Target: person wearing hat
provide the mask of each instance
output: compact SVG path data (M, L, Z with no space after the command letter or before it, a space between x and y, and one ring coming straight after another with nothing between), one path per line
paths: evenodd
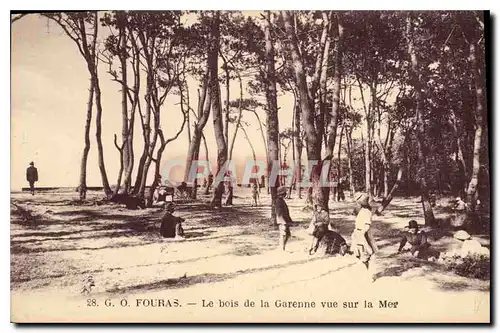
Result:
M29 183L30 187L30 191L33 196L35 188L34 185L38 180L38 174L37 169L38 168L34 167L34 162L30 162L29 165L31 165L27 168L26 173L26 178Z
M403 233L400 244L398 249L398 253L401 253L407 242L411 245L410 252L413 256L421 258L426 258L428 250L430 246L425 232L419 230L418 223L414 220L410 220L407 229L408 230Z
M173 213L175 210L175 204L170 202L166 204L165 208L166 212L161 221L160 234L164 237L169 238L184 239L184 231L182 227L182 222L184 222L184 219L173 215Z
M373 211L369 203L368 195L361 193L356 196L355 200L359 206L355 221L355 227L351 237L351 252L366 266L367 270L371 269L369 264L372 255L378 251L376 244L370 230Z
M291 235L290 230L290 226L293 222L290 216L288 207L284 199L287 193L287 187L280 187L277 192L277 198L275 204L276 218L279 229L280 239L280 246L284 252L286 244Z
M459 248L454 251L458 253L462 258L464 258L472 254L472 255L477 254L489 256L489 252L488 248L482 246L480 242L472 237L471 235L464 230L459 230L454 234L454 238L460 241Z

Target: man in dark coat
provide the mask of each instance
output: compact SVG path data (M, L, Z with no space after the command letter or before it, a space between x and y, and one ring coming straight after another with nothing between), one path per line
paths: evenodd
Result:
M184 232L182 227L182 223L185 219L178 217L174 216L173 213L175 210L175 205L172 203L168 203L166 206L166 214L162 218L161 223L160 232L163 237L169 238L184 239Z
M38 181L38 174L37 169L38 168L34 167L34 162L30 162L30 166L27 168L26 173L26 178L29 183L30 187L30 191L33 196L34 194L34 189L35 191L34 183Z

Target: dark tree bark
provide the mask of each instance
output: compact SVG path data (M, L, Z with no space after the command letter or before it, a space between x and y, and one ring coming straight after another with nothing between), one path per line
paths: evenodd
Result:
M348 167L349 183L350 197L352 198L354 195L354 191L355 191L353 174L352 161L352 127L349 127L346 131L346 137L347 157Z
M294 135L293 139L295 143L294 143L296 166L296 189L299 199L302 199L302 190L301 186L302 176L302 150L301 127L301 123L300 110L299 106L298 97L294 89L294 118L295 116L294 125Z
M331 156L333 162L333 152L335 145L337 130L338 116L340 100L341 79L342 53L343 28L340 19L340 13L336 14L337 19L333 26L334 37L336 40L334 51L334 62L333 85L333 90L332 92L333 98L330 121L328 131L328 140L327 147L328 145L327 155Z
M429 199L429 195L427 179L427 156L428 152L425 143L425 132L423 114L423 102L422 89L420 81L420 75L419 64L416 49L415 50L412 17L410 13L407 18L406 28L407 51L410 58L411 69L410 70L410 77L414 89L416 105L416 119L417 127L416 131L418 155L420 165L418 174L419 174L420 189L422 206L425 220L425 225L435 225L435 220L433 210Z

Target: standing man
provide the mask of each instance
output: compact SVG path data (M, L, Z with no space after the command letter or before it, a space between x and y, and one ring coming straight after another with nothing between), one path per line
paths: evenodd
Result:
M359 208L355 221L355 228L351 237L351 250L354 254L365 266L369 274L372 275L372 280L373 282L373 277L370 265L370 260L373 254L377 252L378 248L372 235L370 230L372 221L373 210L369 202L369 198L367 194L363 193L356 197L356 201L360 207Z
M291 235L290 230L290 225L293 223L290 216L288 207L284 199L287 193L287 187L280 187L277 192L277 197L275 205L277 222L279 229L280 238L279 242L282 249L284 251L287 242Z
M34 167L34 162L30 162L29 165L31 165L27 168L26 173L26 178L29 183L30 187L30 191L33 196L34 194L34 189L35 191L34 183L38 181L38 174L37 169L38 168Z

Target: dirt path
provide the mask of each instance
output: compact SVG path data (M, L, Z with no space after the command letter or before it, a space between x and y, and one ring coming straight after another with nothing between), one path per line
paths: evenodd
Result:
M251 207L248 189L237 188L233 207L227 207L221 212L210 212L203 203L181 205L177 214L185 218L186 239L182 241L164 240L155 233L155 224L163 212L159 209L131 211L110 205L94 206L71 205L74 193L41 194L34 197L24 193L13 193L12 199L39 216L36 222L24 223L14 215L11 222L11 279L13 318L20 320L72 320L183 321L325 321L329 322L356 321L489 321L489 281L463 278L447 272L438 264L395 255L399 233L411 217L421 221L419 206L415 199L396 199L384 215L374 220L375 236L381 248L376 259L377 280L373 283L366 278L363 270L352 256L336 257L309 256L306 251L311 239L306 233L310 213L302 211L302 200L292 199L288 201L292 217L297 224L292 229L292 236L286 253L277 249L278 232L268 225L269 206ZM333 220L339 232L348 240L353 227L352 203L331 203ZM141 299L177 300L181 307L155 307ZM81 295L82 281L91 276L96 283L90 295ZM447 235L442 235L432 244L443 250L454 240ZM289 308L282 305L294 306L290 301L315 303L314 308ZM255 308L244 307L246 299L255 301ZM264 192L261 199L265 205L270 200ZM365 308L365 301L372 302L373 308ZM261 300L269 302L269 307L262 307ZM96 299L96 307L86 303ZM119 305L124 298L129 306ZM215 307L207 306L210 300Z

